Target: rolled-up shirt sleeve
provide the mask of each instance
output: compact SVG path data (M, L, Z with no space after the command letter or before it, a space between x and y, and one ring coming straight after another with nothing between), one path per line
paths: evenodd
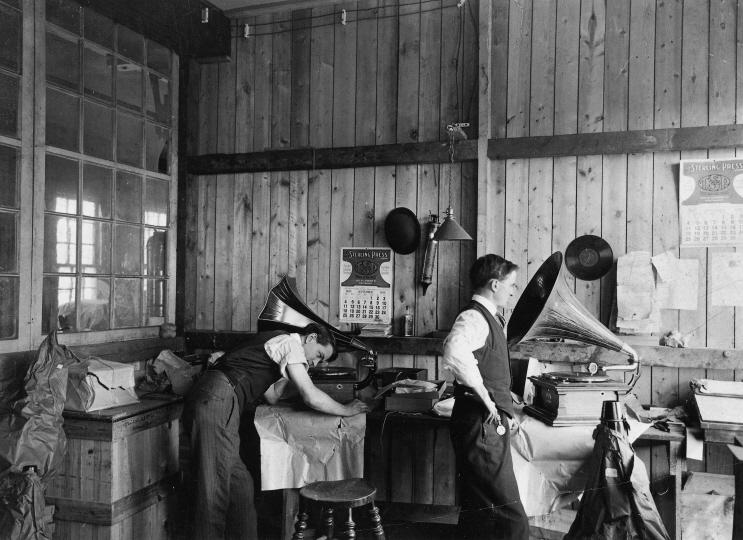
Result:
M302 346L301 338L297 333L279 335L267 341L264 346L265 350L269 357L279 365L282 377L287 377L286 370L286 366L290 364L303 364L308 365Z
M453 325L451 330L444 343L444 355L443 359L444 369L451 371L457 382L472 387L482 384L483 380L478 367L478 363L473 353L485 345L489 332L488 323L478 311L470 309L460 313Z

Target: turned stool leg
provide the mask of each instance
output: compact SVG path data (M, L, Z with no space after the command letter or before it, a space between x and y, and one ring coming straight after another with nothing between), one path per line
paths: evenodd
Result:
M372 530L374 537L379 540L385 540L385 535L381 523L381 519L379 514L379 510L372 501L372 503L369 512L372 524Z
M328 507L324 509L323 516L323 521L326 537L327 535L328 540L332 540L334 537L334 516L332 507Z
M300 510L300 512L297 516L297 520L295 524L295 531L292 536L292 540L303 540L305 537L305 530L307 529L309 516L304 510Z
M352 518L352 510L350 507L348 510L348 518L345 524L345 537L349 540L354 540L356 537L355 524Z

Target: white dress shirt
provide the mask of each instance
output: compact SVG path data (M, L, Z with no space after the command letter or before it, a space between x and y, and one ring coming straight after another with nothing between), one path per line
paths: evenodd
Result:
M449 334L444 342L444 353L443 360L444 368L450 371L458 383L475 388L484 383L478 367L478 362L473 353L485 345L490 331L488 322L480 312L475 309L467 309L459 314L455 321ZM500 323L496 306L488 299L480 295L474 294L472 299L485 307L494 317Z

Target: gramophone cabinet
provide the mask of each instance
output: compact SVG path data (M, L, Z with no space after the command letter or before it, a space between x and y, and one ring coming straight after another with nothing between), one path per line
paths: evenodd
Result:
M599 422L604 401L617 401L628 392L627 384L611 380L603 382L586 382L590 377L576 377L574 381L567 377L551 377L547 374L540 376L529 377L535 387L534 403L523 408L525 412L551 426L583 424L595 424Z

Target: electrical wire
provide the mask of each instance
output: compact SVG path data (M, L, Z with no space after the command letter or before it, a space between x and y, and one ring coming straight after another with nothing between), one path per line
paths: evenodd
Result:
M340 25L341 11L306 17L299 17L292 19L275 20L267 23L247 23L251 29L249 38L275 35L290 32ZM442 0L421 0L420 2L402 3L395 6L390 6L352 10L346 9L347 16L352 13L366 12L371 11L377 14L367 17L359 17L347 21L347 25L365 21L395 19L411 15L417 15L456 8L455 4L444 6ZM244 37L242 30L245 24L244 20L238 20L231 28L231 37ZM401 13L401 7L427 4L436 2L437 6ZM316 21L329 18L329 21L318 24L308 24L300 26L295 23L305 21ZM376 12L389 10L394 9L395 13L388 15L380 15ZM460 10L459 18L463 21L462 10L466 8L466 3ZM261 31L259 27L271 27L270 31ZM278 25L289 25L285 28L274 29ZM464 23L460 22L460 28Z

